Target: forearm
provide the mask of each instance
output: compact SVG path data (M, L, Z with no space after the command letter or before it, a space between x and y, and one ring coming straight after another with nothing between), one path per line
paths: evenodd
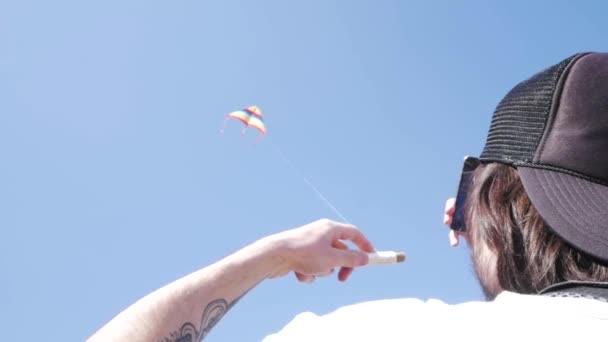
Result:
M211 329L244 294L265 279L282 272L280 259L273 253L277 250L275 241L270 238L266 238L242 249L218 262L186 276L146 296L128 308L116 317L89 339L89 341L105 340L124 341L201 341Z
M355 267L366 265L369 259L366 253L375 250L371 244L356 227L327 220L318 220L310 224L261 239L214 264L195 272L160 289L143 298L122 312L98 331L89 341L201 341L232 306L248 291L265 279L278 277L293 271L301 282L310 282L317 276L327 276L335 267L339 267L338 280L345 281ZM352 241L361 251L349 250L344 241Z

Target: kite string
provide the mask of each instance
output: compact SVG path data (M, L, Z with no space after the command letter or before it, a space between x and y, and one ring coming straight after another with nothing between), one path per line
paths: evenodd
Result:
M303 173L299 171L291 161L273 141L267 137L267 139L284 162L298 175L302 178L302 179L326 205L337 215L346 223L350 223L350 221L343 215L340 212L321 192L314 184L305 177Z

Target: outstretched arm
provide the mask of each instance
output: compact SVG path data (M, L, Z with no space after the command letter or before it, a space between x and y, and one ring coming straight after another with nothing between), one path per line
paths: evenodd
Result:
M320 220L310 224L263 238L217 262L171 283L139 300L122 312L89 338L90 341L202 341L212 328L241 297L265 279L279 277L293 271L301 282L311 282L315 277L330 274L335 267L340 267L338 279L344 282L355 267L365 265L368 261L366 252L372 252L373 248L370 242L353 226L326 220ZM349 250L345 242L351 240L360 250Z

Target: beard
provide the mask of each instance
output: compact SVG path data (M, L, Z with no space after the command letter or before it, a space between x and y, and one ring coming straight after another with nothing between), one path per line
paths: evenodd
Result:
M503 290L499 282L498 275L496 271L496 256L488 252L490 251L477 251L472 247L471 256L471 261L475 276L487 301L493 301Z

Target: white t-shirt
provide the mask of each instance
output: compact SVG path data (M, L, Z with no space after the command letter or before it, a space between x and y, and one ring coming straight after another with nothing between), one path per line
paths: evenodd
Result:
M345 341L349 342L426 341L451 342L456 341L477 342L507 341L511 342L530 341L538 342L549 341L604 341L608 342L608 303L591 299L550 297L503 292L492 302L470 302L452 305L433 299L426 301L415 299L391 299L366 302L342 307L333 312L321 316L307 312L298 315L280 331L265 338L262 342L300 342Z

